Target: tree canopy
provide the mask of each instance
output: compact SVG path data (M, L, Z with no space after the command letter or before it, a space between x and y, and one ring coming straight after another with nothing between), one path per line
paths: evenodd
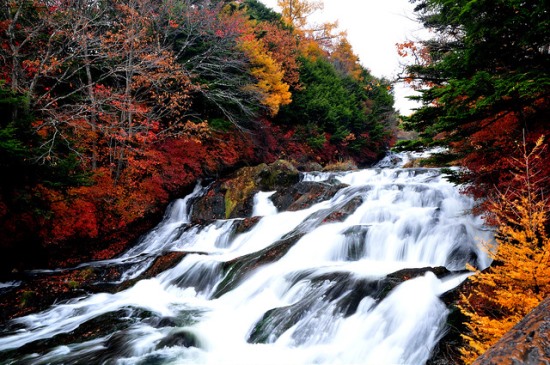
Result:
M386 83L369 75L348 45L335 49L336 39L345 45L342 33L332 34L330 26L324 27L326 38L315 38L322 33L301 29L302 21L294 24L256 0L236 1L177 0L57 1L2 1L0 8L0 163L4 171L0 187L0 238L7 269L14 264L11 254L19 249L22 258L30 242L45 249L91 255L88 259L110 257L123 247L106 245L115 233L151 214L158 214L169 200L184 192L199 178L212 176L245 163L269 162L281 156L327 163L336 158L351 158L365 164L373 162L391 143L392 97ZM307 17L307 1L293 1L294 15ZM304 126L315 130L316 141L304 132ZM311 111L315 117L301 118L300 109Z
M415 47L423 56L414 64L408 67L404 78L419 85L421 94L418 98L423 105L406 121L406 125L450 146L456 158L461 158L464 164L473 173L464 175L467 180L477 180L479 186L498 184L508 167L503 165L499 156L504 151L511 152L522 138L522 133L526 130L528 143L534 144L541 134L548 134L550 78L550 18L548 1L485 1L413 0L420 21L434 33L434 37L419 44L410 44L409 48Z

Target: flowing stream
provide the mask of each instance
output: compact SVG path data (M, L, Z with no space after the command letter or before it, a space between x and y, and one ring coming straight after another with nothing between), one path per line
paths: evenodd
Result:
M444 333L448 310L439 297L467 278L464 269L467 262L484 269L490 262L479 244L493 237L480 218L469 214L474 202L463 195L435 169L408 169L397 167L387 159L376 168L340 173L304 173L301 180L329 184L346 184L332 198L295 211L277 211L271 200L273 192L262 192L255 196L253 214L262 218L246 232L236 233L235 226L243 220L219 220L203 226L191 224L189 217L192 201L206 190L199 186L191 195L171 204L163 221L121 258L91 265L111 265L125 263L128 267L121 281L132 280L149 267L156 256L173 251L189 252L177 265L152 278L138 281L124 290L113 293L98 293L57 304L42 312L16 319L0 329L0 354L8 364L231 364L239 365L290 364L424 364ZM439 277L430 271L391 286L391 274L400 270L426 267L446 267L447 273ZM288 247L275 259L261 260L261 255L281 246ZM238 264L256 255L260 260L246 271L240 271ZM347 213L340 220L327 218L341 213L345 207Z

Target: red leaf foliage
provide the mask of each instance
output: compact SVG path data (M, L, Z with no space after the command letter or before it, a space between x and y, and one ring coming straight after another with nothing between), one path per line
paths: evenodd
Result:
M548 122L550 115L550 101L545 98L539 98L533 102L531 106L516 110L506 111L479 121L474 122L463 127L468 130L474 130L470 138L455 143L451 146L459 151L467 152L460 163L468 169L467 177L474 183L468 186L468 192L479 198L486 198L489 191L496 189L502 192L512 189L516 189L521 182L513 178L516 164L509 156L520 156L523 143L529 148L535 145L536 141L543 135L547 137L546 144L550 135L550 126ZM550 164L540 164L539 178L543 180L550 178ZM548 194L548 186L542 187ZM548 153L548 146L542 150Z

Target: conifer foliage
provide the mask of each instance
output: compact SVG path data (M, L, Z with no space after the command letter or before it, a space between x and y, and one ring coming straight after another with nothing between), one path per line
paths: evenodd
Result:
M523 131L529 143L535 143L539 135L549 135L550 101L550 17L547 1L493 0L459 1L439 0L411 0L420 21L431 31L431 38L417 43L407 42L399 46L399 54L415 62L407 68L402 79L413 84L419 91L417 99L423 103L415 113L406 119L406 126L418 131L433 142L450 146L448 157L466 168L460 176L461 182L475 182L472 192L481 198L493 187L505 188L510 178L508 171L510 167L501 156L512 155L517 141L521 141ZM550 169L546 166L546 175L550 174Z

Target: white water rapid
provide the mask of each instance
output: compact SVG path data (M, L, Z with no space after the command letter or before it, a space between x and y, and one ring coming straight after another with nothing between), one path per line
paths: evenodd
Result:
M230 365L341 364L425 364L444 331L448 311L440 296L460 283L467 276L463 270L467 262L483 268L490 264L479 243L492 239L492 232L485 228L481 219L469 214L474 202L463 195L435 169L405 169L385 162L381 165L388 167L338 173L307 173L302 180L326 184L346 184L334 197L298 211L277 211L271 200L273 192L258 194L255 199L254 214L262 218L248 231L238 234L234 227L243 220L219 220L203 227L189 223L189 203L203 192L199 187L189 198L174 203L162 223L146 236L124 256L108 264L132 262L124 279L134 278L151 264L153 256L172 251L190 252L177 265L153 278L138 281L127 289L113 293L99 293L57 304L42 312L16 319L0 329L0 362L8 364L200 364ZM431 270L401 283L393 282L391 274L403 269L443 266L450 271L438 278ZM259 259L245 271L240 269L253 258ZM339 214L343 219L327 219Z

